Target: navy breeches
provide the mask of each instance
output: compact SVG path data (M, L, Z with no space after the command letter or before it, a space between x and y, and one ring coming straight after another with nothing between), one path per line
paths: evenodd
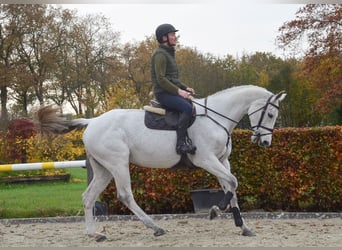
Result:
M156 99L167 109L173 110L181 113L185 113L189 116L193 115L192 114L192 104L187 100L180 96L164 92L160 92L162 93L156 93Z

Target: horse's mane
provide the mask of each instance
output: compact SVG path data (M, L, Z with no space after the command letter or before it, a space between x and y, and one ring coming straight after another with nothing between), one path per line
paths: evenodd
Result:
M212 95L213 96L220 95L224 93L227 94L232 94L238 91L249 89L252 90L257 90L261 92L266 92L264 93L273 94L269 92L269 91L262 87L254 85L242 85L238 86L234 86L230 88L225 89L217 92Z

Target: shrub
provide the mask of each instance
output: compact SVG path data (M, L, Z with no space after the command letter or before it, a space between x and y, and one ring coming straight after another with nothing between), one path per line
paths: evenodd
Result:
M61 135L44 135L36 134L35 130L22 129L25 133L19 132L17 129L4 132L0 130L0 164L4 164L21 163L24 157L26 162L62 161L86 159L84 146L82 141L82 137L84 130L73 131L69 133ZM32 131L29 133L24 131ZM26 155L23 156L23 151Z
M244 143L247 136L244 132L238 131L239 135L237 138L235 147L232 152L231 161L235 162L233 170L241 184L239 188L239 195L243 200L243 197L253 196L256 200L255 204L260 208L273 210L278 209L289 211L333 211L341 210L342 206L340 198L342 194L341 163L342 140L341 131L341 127L335 127L313 128L304 128L298 129L292 128L275 130L273 145L267 149L258 148L253 145ZM247 146L243 152L243 145Z
M1 131L1 138L4 138L4 142L1 148L3 158L2 161L7 161L9 160L26 162L26 150L27 146L25 141L36 134L36 130L33 122L26 118L19 118L13 120L9 122L8 129L6 132Z
M10 131L6 132L0 132L0 160L1 164L11 164L25 162L40 162L77 160L86 158L84 146L82 140L83 131L73 131L67 134L61 135L49 135L43 136L33 133L24 137L20 135L13 135L13 132ZM43 175L60 174L62 170L49 169L51 170L16 171L14 172L6 172L0 173L0 177L11 176L22 176ZM7 152L16 152L10 154Z
M144 168L132 165L130 166L132 191L136 201L147 213L181 213L188 212L193 210L190 194L190 190L198 188L219 188L216 178L207 172L201 169L193 170L184 170L156 169ZM101 196L101 200L107 204L110 213L117 214L126 214L131 212L116 198L116 190L113 180Z
M232 136L233 142L233 149L230 159L232 171L239 181L239 186L237 191L242 211L254 209L297 211L342 211L342 180L341 175L342 149L341 126L335 127L311 128L294 128L278 129L274 131L273 142L272 146L268 148L261 148L254 144L250 143L250 131L235 130ZM133 194L138 204L148 213L178 213L193 212L192 202L190 196L190 189L219 188L218 182L215 177L201 169L195 170L178 170L141 168L136 166L130 166ZM114 182L111 182L101 196L101 200L107 203L110 213L121 214L130 213L126 207L117 200Z
M56 161L69 161L82 159L86 159L84 145L82 141L83 130L79 131L72 131L66 134L60 135L54 135L42 136L38 135L30 138L27 142L29 146L27 150L27 157L28 161L33 162Z

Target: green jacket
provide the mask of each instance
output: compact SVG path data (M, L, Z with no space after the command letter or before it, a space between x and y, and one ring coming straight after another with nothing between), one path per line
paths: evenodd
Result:
M152 55L151 62L151 78L153 85L153 90L155 94L165 91L174 94L178 94L178 88L186 90L187 86L182 83L179 79L178 67L175 58L175 49L172 47L168 47L160 45L160 47L156 49Z

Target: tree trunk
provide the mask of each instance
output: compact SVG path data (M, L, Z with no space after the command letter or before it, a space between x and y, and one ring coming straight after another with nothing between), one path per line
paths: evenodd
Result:
M8 122L8 118L7 101L7 86L1 86L0 90L1 94L0 93L1 105L1 109L0 126L0 130L4 130L7 128Z

